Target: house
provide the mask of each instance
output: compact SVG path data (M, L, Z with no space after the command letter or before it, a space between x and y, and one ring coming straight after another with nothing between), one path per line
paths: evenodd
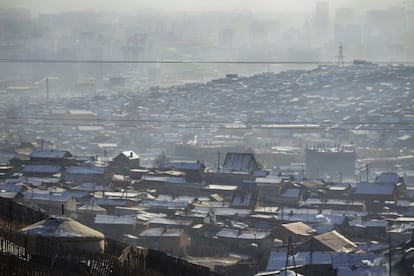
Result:
M73 157L71 153L67 151L57 150L35 150L29 155L30 161L30 163L41 164L47 164L58 165L63 166L66 158L70 158Z
M291 206L297 206L299 202L302 198L302 192L303 194L302 186L299 185L294 183L288 182L283 182L283 185L277 198L273 199L279 204L281 204Z
M314 236L309 240L303 243L296 248L296 251L321 251L323 252L328 251L340 253L354 253L358 251L357 245L335 230L329 232Z
M100 184L107 183L111 178L107 175L108 171L105 167L85 166L68 166L64 173L65 182L68 183L78 184L86 182L87 183L96 183Z
M367 210L377 212L382 210L386 201L391 201L396 202L400 195L400 190L397 183L385 182L375 182L371 183L367 182L358 183L353 197L357 200L361 200L365 201Z
M133 151L126 151L122 152L114 158L113 159L110 163L116 173L122 174L125 175L129 175L129 170L132 169L139 169L140 167L140 158L138 154Z
M62 167L58 165L24 165L22 169L22 172L24 176L29 177L52 177L57 174L60 174L62 171Z
M137 245L169 253L176 256L181 256L185 247L191 245L191 240L188 234L183 229L173 228L157 227L153 227L143 230L139 235L135 245Z
M221 172L228 173L232 173L251 174L255 171L259 169L259 167L254 155L251 153L227 153L227 154L221 169L220 168Z
M76 213L77 209L77 203L76 199L69 194L59 192L55 193L51 191L43 190L29 190L23 193L23 199L27 204L31 205L35 205L40 208L46 210L50 214L60 215L63 213Z
M94 227L98 230L103 232L108 237L117 240L122 240L124 234L135 234L137 221L136 217L132 215L117 216L113 215L103 214L96 214L94 222Z
M218 172L208 173L206 178L209 183L226 184L240 184L247 180L248 181L254 181L256 176L261 177L267 176L267 172L263 171L256 160L254 154L250 153L236 153L228 152L222 166L219 168Z
M293 223L288 223L282 224L278 227L275 229L274 234L277 238L281 239L284 243L287 243L289 238L294 242L303 242L310 239L314 233L317 231L308 225L302 222L291 222Z

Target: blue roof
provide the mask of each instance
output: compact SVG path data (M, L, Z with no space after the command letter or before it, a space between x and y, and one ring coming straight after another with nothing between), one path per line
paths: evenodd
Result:
M90 174L101 175L105 173L105 168L103 167L98 167L80 166L69 166L68 168L67 166L66 173L69 174Z
M227 153L223 166L222 170L225 171L235 171L250 172L251 169L255 169L257 168L252 167L255 159L253 154L249 153Z
M11 183L1 183L0 186L0 190L7 192L20 192L22 191L24 186L22 185L18 185Z
M357 186L355 193L355 194L362 195L392 195L394 191L395 186L394 183L376 183L360 182Z
M383 173L380 175L376 177L375 182L388 183L398 183L399 181L399 177L397 173L393 172L386 172L388 173Z
M60 166L52 165L24 165L23 169L23 173L48 173L52 174L57 173L61 170L61 167Z

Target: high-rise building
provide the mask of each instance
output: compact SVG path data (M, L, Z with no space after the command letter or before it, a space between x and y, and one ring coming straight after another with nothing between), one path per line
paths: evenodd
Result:
M315 11L314 21L314 25L315 31L314 30L315 38L315 42L319 44L321 43L325 43L331 36L331 28L330 11L329 2L325 1L319 1L321 2L316 2Z

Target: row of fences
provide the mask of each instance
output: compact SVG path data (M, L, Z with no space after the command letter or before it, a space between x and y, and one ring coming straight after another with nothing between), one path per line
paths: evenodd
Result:
M108 239L105 240L105 253L100 253L92 252L76 249L72 247L64 246L55 239L51 238L34 236L27 236L19 231L14 224L3 223L0 227L0 275L25 275L30 276L35 275L39 276L60 275L70 276L74 275L125 276L129 275L158 276L170 275L195 276L208 276L217 275L208 268L190 263L185 260L170 256L165 253L149 249L132 246L116 241Z

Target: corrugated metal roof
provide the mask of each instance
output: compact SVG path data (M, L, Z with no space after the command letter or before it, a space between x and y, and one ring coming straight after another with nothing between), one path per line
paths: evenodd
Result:
M252 163L254 159L254 155L250 153L227 153L222 169L224 171L228 171L232 172L235 171L250 172Z
M355 194L360 195L386 195L391 196L393 193L395 187L394 183L376 183L360 182L357 186L355 193Z
M285 228L291 232L298 235L308 236L315 232L315 231L313 228L306 224L302 222L294 222L292 223L282 224L281 227Z
M61 169L61 167L60 166L52 165L24 165L22 172L25 173L46 173L53 174L58 173Z
M340 253L349 253L353 252L357 250L357 245L342 235L338 232L334 230L334 231L329 232L314 236L314 238L325 246L329 248L333 251Z

